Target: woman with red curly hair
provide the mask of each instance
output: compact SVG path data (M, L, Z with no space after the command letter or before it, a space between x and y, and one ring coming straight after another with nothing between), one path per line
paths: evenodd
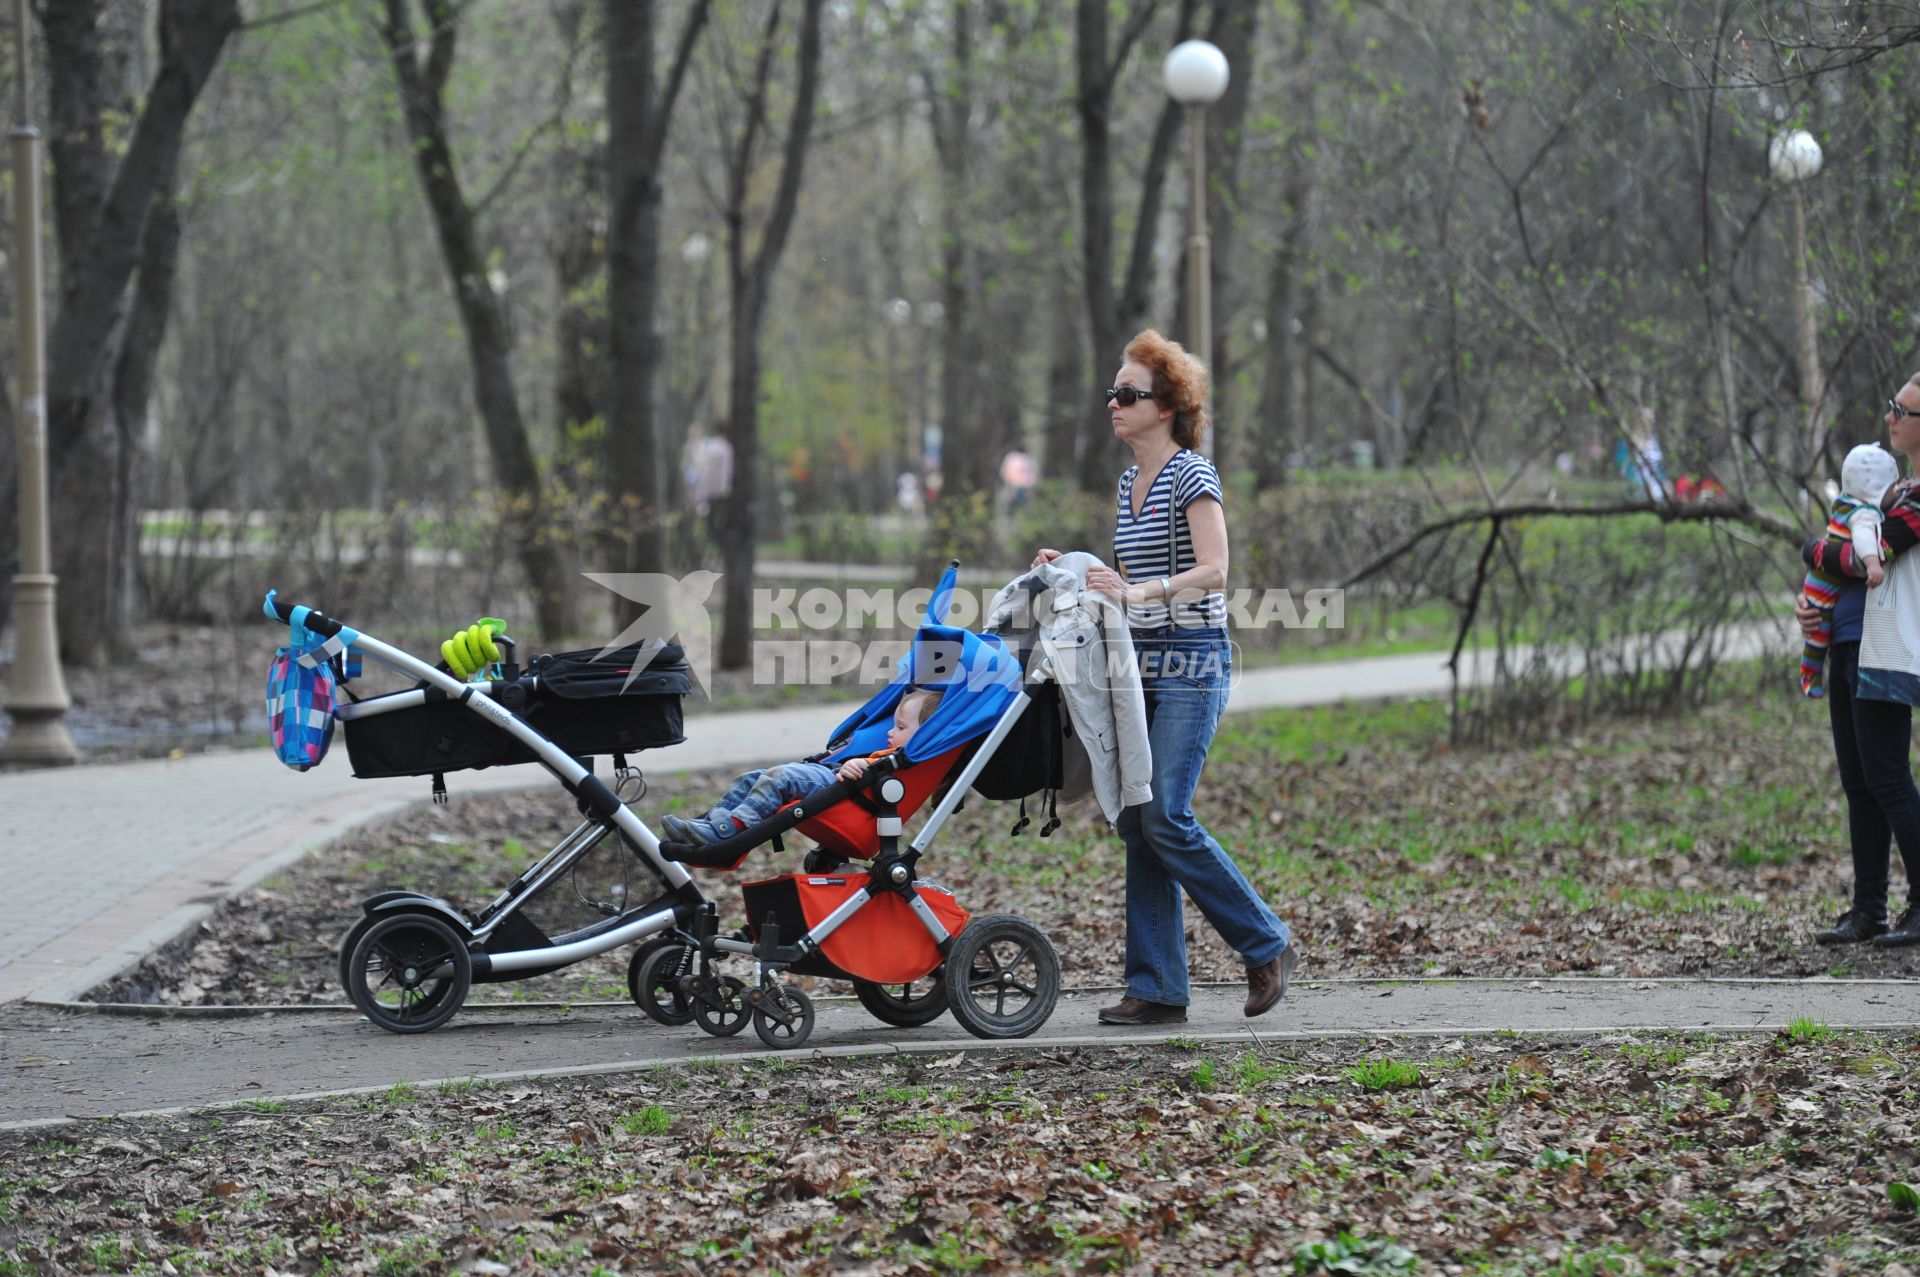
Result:
M1087 571L1086 586L1114 594L1127 609L1145 694L1152 758L1151 801L1124 809L1116 825L1127 849L1126 996L1098 1013L1102 1024L1139 1025L1185 1022L1190 995L1181 889L1247 964L1249 991L1243 1013L1250 1017L1265 1013L1283 998L1297 957L1288 930L1192 811L1192 799L1227 697L1232 669L1223 595L1230 553L1221 486L1213 463L1195 451L1207 428L1208 370L1180 346L1150 328L1132 339L1106 401L1114 433L1131 448L1137 464L1120 477L1117 493L1114 550L1119 570L1098 566ZM1058 550L1042 549L1035 564L1059 557Z

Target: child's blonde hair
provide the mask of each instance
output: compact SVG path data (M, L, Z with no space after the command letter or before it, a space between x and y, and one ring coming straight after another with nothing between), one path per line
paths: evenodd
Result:
M916 689L907 693L902 699L902 703L917 702L921 707L913 720L913 725L917 727L924 724L940 703L944 693L936 690Z

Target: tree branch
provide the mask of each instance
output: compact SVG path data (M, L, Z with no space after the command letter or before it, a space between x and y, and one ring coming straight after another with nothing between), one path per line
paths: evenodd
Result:
M244 21L236 29L241 32L251 32L293 21L330 9L340 7L346 0L319 0L313 3L280 13Z
M667 81L654 112L654 127L649 130L645 140L646 170L656 173L663 153L670 121L689 69L694 46L711 12L711 0L696 0L683 25L668 72Z
M1626 501L1588 506L1571 506L1549 501L1489 507L1448 516L1421 527L1338 583L1343 590L1379 573L1422 542L1445 531L1486 521L1497 524L1512 519L1547 517L1578 518L1605 518L1651 513L1664 522L1727 522L1748 526L1784 539L1798 540L1802 529L1780 517L1741 502L1707 502L1684 504Z
M1118 41L1113 59L1107 68L1106 78L1109 84L1118 79L1134 45L1140 38L1156 13L1158 0L1141 0L1129 14Z
M571 103L572 77L579 50L577 42L569 47L561 73L556 104L552 112L523 139L494 183L472 205L472 213L476 220L482 218L494 200L506 190L536 143L562 123Z
M1455 641L1447 663L1448 670L1457 680L1459 658L1475 621L1488 573L1487 569L1494 550L1501 540L1501 519L1497 516L1490 521L1489 533L1476 564L1475 573L1467 602L1462 614Z

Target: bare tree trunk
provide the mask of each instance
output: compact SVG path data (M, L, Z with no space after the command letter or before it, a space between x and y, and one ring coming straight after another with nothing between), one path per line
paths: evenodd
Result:
M1210 411L1217 431L1223 426L1230 380L1226 326L1220 322L1222 314L1231 313L1238 277L1232 259L1240 213L1238 179L1245 117L1251 95L1259 6L1228 0L1215 0L1204 38L1221 49L1232 69L1224 96L1206 111L1207 232L1209 244L1209 294L1212 303L1209 330L1212 334ZM1188 283L1188 257L1183 253L1176 268L1174 333L1183 343L1194 330ZM1189 188L1182 216L1182 226L1190 224L1192 214Z
M1141 179L1138 213L1122 286L1115 292L1111 118L1114 92L1124 65L1155 12L1157 0L1136 0L1112 53L1108 35L1109 0L1076 0L1076 103L1082 130L1081 202L1084 281L1093 349L1092 377L1102 386L1119 362L1123 345L1144 320L1151 298L1151 270L1168 166L1179 121L1178 108L1169 98L1161 109ZM1098 458L1118 458L1116 447L1106 433L1106 419L1088 414L1081 470L1082 487L1089 492L1105 491L1112 481L1111 467L1096 464ZM1174 40L1188 36L1198 0L1180 0Z
M19 519L17 462L18 458L14 403L15 390L10 378L0 377L0 631L4 630L10 621L13 602L12 579L19 571Z
M1258 412L1260 445L1251 452L1258 487L1276 487L1285 481L1288 454L1303 444L1303 386L1308 343L1297 340L1296 326L1302 317L1302 280L1309 251L1316 189L1314 165L1316 123L1312 76L1306 72L1317 16L1317 0L1299 0L1294 34L1297 125L1288 142L1283 199L1287 217L1270 268L1266 316L1265 367Z
M578 454L572 443L573 433L605 413L607 325L604 309L590 301L591 286L605 263L598 216L607 187L605 142L595 140L576 145L563 145L556 162L552 212L557 229L552 251L559 295L555 325L556 360L555 409L563 456L574 461ZM570 47L578 44L589 0L568 0L554 13L563 38Z
M997 455L983 433L988 421L979 397L980 363L976 327L972 242L976 220L972 184L973 45L971 0L954 0L950 6L951 38L950 73L944 86L928 75L928 103L933 137L942 172L941 325L940 421L945 441L942 452L943 496L959 496L991 487Z
M239 19L237 0L169 0L159 8L160 63L117 165L107 142L107 119L135 105L122 89L141 33L126 23L111 21L100 0L70 0L42 8L50 74L54 209L62 285L47 345L50 488L63 655L77 664L100 664L128 650L134 603L142 449L153 364L165 332L179 235L169 204L187 119Z
M660 170L668 130L693 47L709 13L709 0L698 0L687 15L663 89L656 96L654 61L655 3L651 0L606 0L609 201L613 218L608 236L607 451L610 491L625 526L624 570L656 572L665 569L665 507L659 435L654 410L660 346L655 326L660 280L659 248L663 193Z
M723 546L725 576L721 667L738 670L750 661L751 604L759 496L759 342L767 295L794 220L815 112L820 56L823 0L805 0L798 49L797 83L782 155L778 187L755 253L748 255L746 245L748 190L759 133L766 119L765 108L782 5L775 0L757 59L742 132L730 156L726 208L729 283L732 300L732 366L727 428L735 459Z
M520 408L511 370L513 337L501 302L490 281L486 253L479 243L473 207L462 186L448 138L445 87L453 66L459 18L451 0L420 0L431 27L425 61L421 59L404 0L385 0L385 36L400 88L409 137L467 339L476 406L481 417L505 511L545 634L560 635L570 631L571 574L565 556L545 525L546 503L539 466Z
M1094 400L1097 387L1086 384L1088 362L1084 337L1076 320L1080 309L1063 288L1050 291L1051 304L1046 428L1042 459L1043 473L1050 479L1061 479L1080 473L1079 447L1083 432L1083 422L1097 411Z

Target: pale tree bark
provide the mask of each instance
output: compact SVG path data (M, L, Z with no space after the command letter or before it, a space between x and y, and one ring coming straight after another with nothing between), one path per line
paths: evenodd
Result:
M14 386L11 378L0 377L0 630L4 630L10 621L13 598L12 578L18 573L19 529L17 439L15 431Z
M767 125L767 104L780 18L786 5L774 0L756 59L738 138L730 140L724 213L730 300L731 377L729 386L728 429L734 455L733 481L722 545L725 575L721 664L726 669L740 669L750 663L751 599L758 518L760 339L769 289L793 224L815 112L820 56L823 0L804 0L796 79L775 194L754 252L747 248L749 188L755 169L756 148Z
M1082 257L1092 351L1091 381L1102 386L1120 364L1123 345L1144 322L1151 299L1153 248L1157 235L1167 171L1179 122L1178 107L1167 98L1158 116L1145 166L1138 179L1139 201L1134 233L1120 288L1115 289L1112 111L1121 72L1157 10L1157 0L1135 0L1116 41L1110 38L1109 0L1076 0L1076 105L1082 129L1081 183ZM1098 492L1110 487L1115 476L1110 467L1097 464L1097 458L1117 457L1104 414L1089 411L1082 420L1086 444L1081 450L1080 476L1084 490ZM1174 43L1190 35L1199 0L1179 0Z
M1284 220L1269 268L1263 379L1258 414L1262 444L1251 454L1258 487L1275 487L1286 480L1286 456L1303 443L1303 383L1307 374L1304 343L1295 331L1301 320L1303 278L1310 255L1317 191L1316 173L1317 121L1313 78L1309 71L1318 13L1318 0L1298 0L1293 36L1294 54L1293 129L1287 145L1283 191Z
M427 26L427 47L422 57L405 0L385 0L383 32L400 89L408 135L466 336L474 393L502 502L537 609L540 628L550 636L570 632L571 575L566 557L546 526L546 502L539 466L521 410L511 368L513 337L501 299L492 287L474 210L459 176L449 137L445 90L455 59L459 11L449 0L420 0Z
M177 164L187 120L239 18L237 0L165 0L158 9L159 64L153 82L137 104L122 90L141 32L101 0L64 0L41 9L50 75L52 186L61 284L47 341L47 399L55 571L60 579L58 618L64 657L77 664L101 664L129 650L135 599L139 485L143 469L143 437L154 362L165 331L180 233L172 205ZM118 161L107 137L109 118L137 107L137 117Z
M1222 318L1235 312L1241 291L1234 258L1241 220L1240 171L1245 125L1257 59L1256 43L1261 6L1234 0L1215 0L1204 38L1221 49L1231 68L1227 88L1221 99L1206 110L1207 229L1209 244L1210 331L1212 335L1210 412L1214 425L1214 454L1225 469L1228 449L1243 451L1259 442L1233 438L1229 428L1234 374L1232 328ZM1182 253L1175 277L1175 336L1185 343L1193 329L1187 280L1188 258ZM1190 202L1182 225L1191 220Z
M608 314L606 430L609 492L622 533L623 570L657 572L665 569L665 511L659 431L655 417L655 386L660 364L660 342L655 326L660 284L659 244L662 226L662 163L670 125L696 42L710 12L710 0L697 0L686 12L664 82L656 87L654 44L657 7L653 0L607 0L604 17L607 59L608 151L606 164L611 221L607 238Z

